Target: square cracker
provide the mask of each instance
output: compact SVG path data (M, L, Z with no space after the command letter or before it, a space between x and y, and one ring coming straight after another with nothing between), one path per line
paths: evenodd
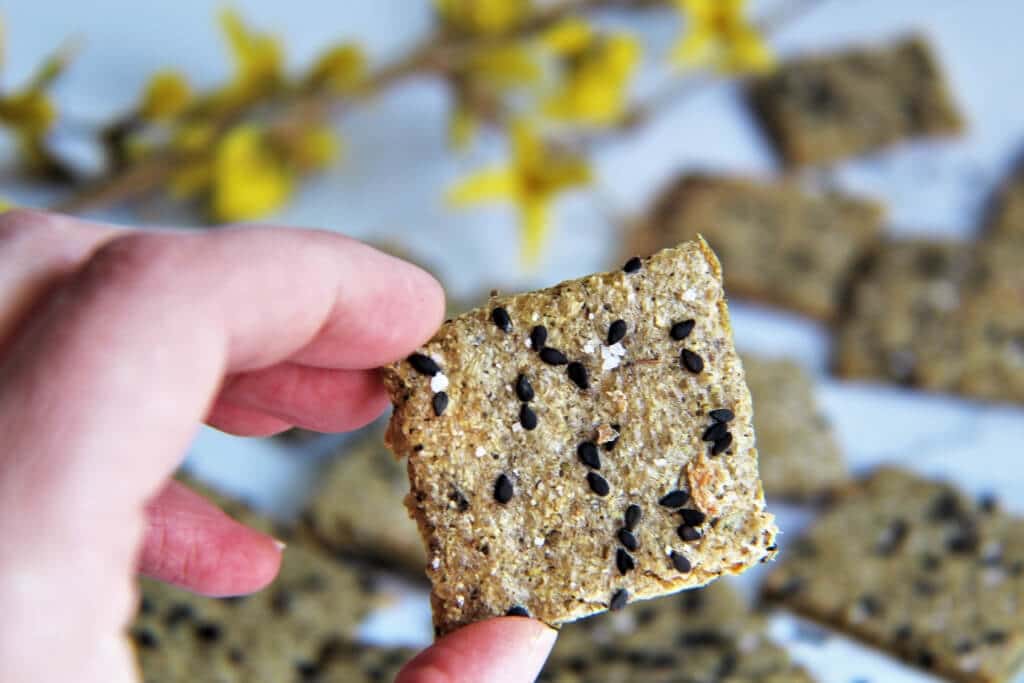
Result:
M818 319L833 319L837 313L843 290L858 261L878 242L884 211L877 202L834 192L812 192L791 181L774 181L703 174L685 174L663 191L647 224L639 229L640 251L644 253L703 235L723 263L728 293L795 310Z
M919 37L911 37L884 46L856 47L832 54L804 56L786 62L774 73L754 81L750 89L750 99L764 127L786 163L791 166L826 164L878 150L906 139L925 136L951 136L961 132L964 124L950 94L940 67L926 41Z
M848 477L844 461L830 423L818 408L810 375L801 366L788 359L771 359L743 354L743 361L746 378L752 397L754 409L754 425L757 436L761 478L768 498L807 499L820 498L847 481Z
M731 683L812 683L814 679L803 669L791 661L787 652L769 639L764 619L750 609L725 580L704 588L691 590L674 597L653 601L626 612L605 614L564 627L547 665L538 679L539 683L697 683L708 681L727 681Z
M953 680L974 683L995 683L1008 680L1024 663L1024 568L1024 520L1000 512L992 500L973 501L945 483L931 481L894 468L883 468L853 488L799 540L793 542L766 583L765 595L802 614L833 626L893 653L912 664Z
M397 460L384 445L382 429L372 428L354 443L342 447L329 466L311 503L303 515L304 525L318 541L335 553L363 556L385 564L398 566L421 576L425 563L425 555L416 524L410 518L402 503L409 490L409 482L405 466Z
M554 626L630 602L702 585L723 574L738 573L774 553L775 520L764 510L748 393L732 339L718 261L703 240L630 261L622 270L590 276L530 294L493 298L488 305L448 322L416 355L385 369L384 379L395 407L387 438L397 454L407 457L412 491L406 502L426 542L435 627L441 633L518 608ZM634 521L633 539L623 540L624 515L631 504L639 506L641 518ZM709 411L731 410L735 417L717 426ZM537 325L548 331L543 350L536 350ZM701 439L712 426L717 437L713 444ZM521 391L520 374L532 384L530 393Z
M954 392L983 399L1024 402L1024 268L1024 246L1005 242L975 244L914 240L893 243L880 250L852 291L850 311L839 327L836 363L840 374L850 377L884 378L937 391Z

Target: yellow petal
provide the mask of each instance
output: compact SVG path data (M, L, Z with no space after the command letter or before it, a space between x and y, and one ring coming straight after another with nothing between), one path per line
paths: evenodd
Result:
M594 31L591 25L582 19L573 17L560 22L540 35L540 45L557 54L565 56L579 53L586 49L593 39Z
M545 164L545 151L544 144L531 123L524 121L518 121L512 125L511 130L512 151L516 168L531 174L536 169L542 169Z
M463 32L486 36L493 36L505 33L519 25L532 12L532 0L435 0L435 7L445 23Z
M516 176L509 168L494 168L484 170L463 179L450 188L447 194L447 201L455 206L463 206L500 200L514 199L518 194L518 180Z
M546 187L549 194L557 193L571 188L589 184L592 179L592 173L589 165L584 159L576 157L563 157L551 161L545 175Z
M474 140L478 129L478 121L472 112L461 106L457 106L453 111L450 117L448 126L449 144L455 149L461 151L470 146Z
M214 163L213 184L213 194L211 198L211 213L216 220L228 222L259 218L277 209L285 203L292 192L293 178L281 161L270 149L263 131L256 126L247 124L237 127L228 133L217 147Z
M220 16L222 29L227 39L236 63L236 74L234 88L238 94L247 96L268 91L276 87L283 77L283 58L280 43L271 35L252 32L247 28L238 13L230 9L225 9Z
M671 58L673 63L682 67L691 67L709 62L713 53L714 37L710 31L704 30L695 30L686 34L673 48Z
M158 120L176 117L185 109L191 98L190 88L184 76L176 72L169 70L158 72L151 77L144 94L139 109L139 113L142 118L149 120Z
M775 56L758 32L753 27L745 27L735 33L728 47L724 66L726 70L736 73L763 73L771 70L775 65Z
M16 130L27 135L42 135L51 127L56 117L56 110L46 93L36 90L30 90L6 97L0 97L0 124Z
M293 163L302 171L312 171L325 168L339 158L341 149L341 140L334 130L325 126L316 126L302 132L298 137L292 151Z
M362 50L355 44L341 44L331 48L321 56L311 70L308 79L311 84L318 87L326 87L335 93L342 93L350 91L360 84L366 73L366 60Z
M518 45L508 45L484 49L475 54L468 62L467 68L472 75L484 79L489 85L501 88L508 88L536 83L540 80L542 73L540 67L528 50Z
M177 127L172 137L171 145L174 149L184 152L197 152L205 150L213 143L215 132L214 126L210 123L203 122L201 123L191 123Z
M550 215L548 202L541 200L525 201L520 204L521 258L523 265L528 268L535 267L543 251L550 226Z

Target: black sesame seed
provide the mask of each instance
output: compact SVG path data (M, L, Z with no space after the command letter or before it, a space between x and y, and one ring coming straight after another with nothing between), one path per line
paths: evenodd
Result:
M882 611L882 604L875 596L869 595L865 595L860 598L858 603L860 607L867 616L872 617L880 615Z
M718 455L724 452L732 445L733 437L731 433L727 433L714 442L711 449L711 455Z
M192 619L194 615L194 610L189 604L181 603L174 606L169 610L164 619L165 623L168 627L173 627L182 622L187 621Z
M538 325L533 328L530 335L531 347L534 350L538 352L543 349L548 335L546 327L542 325Z
M434 360L428 356L420 353L415 353L408 357L408 360L413 369L422 374L430 376L434 376L441 372L440 368Z
M271 606L274 612L278 614L286 614L290 612L293 601L293 596L291 592L283 588L275 591L271 597Z
M676 570L682 573L687 573L691 571L692 565L690 561L683 555L673 550L670 555L671 560Z
M139 610L141 614L151 614L154 610L154 605L151 599L147 596L143 595L140 600L139 606Z
M690 495L688 491L681 489L677 489L665 495L658 501L661 506L672 508L679 508L686 504L690 497Z
M894 629L893 636L897 642L909 640L913 634L913 627L909 624L903 624Z
M977 552L980 546L981 540L979 533L976 527L969 523L963 523L952 536L948 539L947 546L948 550L952 553L959 554L972 554Z
M718 422L727 423L734 419L735 416L732 410L725 408L710 411L708 414L710 418Z
M635 568L635 562L631 555L622 548L618 548L616 552L616 566L620 573L620 574L624 575Z
M695 322L692 318L684 321L674 323L670 330L670 336L677 341L681 341L690 335L695 326Z
M958 498L954 492L950 491L944 491L936 497L932 503L928 514L931 519L935 521L941 521L958 516L960 512L960 503Z
M991 514L997 511L999 506L997 498L991 494L986 494L981 497L978 502L978 506L980 511L986 514Z
M626 273L634 273L640 270L642 266L642 260L638 257L632 257L624 264L623 269Z
M639 505L632 504L627 507L624 517L626 529L634 530L641 520L642 516L642 510Z
M626 606L630 595L626 589L618 589L612 596L609 607L611 611L616 611L620 610Z
M131 636L135 643L142 648L147 649L153 649L159 646L159 640L153 632L144 628L140 628L132 631Z
M492 310L491 316L492 320L498 328L505 332L510 332L512 328L512 322L508 311L502 307L497 307Z
M439 417L444 413L449 403L449 398L446 392L442 391L435 393L432 399L432 405L435 415Z
M718 440L728 433L728 425L721 422L716 422L703 431L702 440L713 442Z
M700 530L694 527L685 524L677 527L677 533L682 540L689 542L700 540L702 536Z
M916 659L919 666L927 670L932 669L935 663L934 655L929 650L920 650Z
M585 390L589 388L589 380L588 373L585 366L581 363L577 362L573 362L568 365L567 372L569 377L580 389Z
M606 480L601 475L591 470L587 475L587 481L592 491L597 495L603 497L609 494L610 488Z
M521 425L525 430L532 431L538 426L538 419L535 412L529 407L529 404L522 404L519 416Z
M697 374L703 370L704 366L703 359L697 354L687 349L683 349L681 353L681 361L683 366L692 373Z
M214 623L206 622L196 626L195 630L195 634L198 639L204 642L211 643L220 640L222 633L220 626Z
M550 365L564 365L568 363L568 360L562 352L556 349L549 347L543 347L540 351L540 357L542 361Z
M594 469L600 469L601 465L598 450L595 444L588 441L578 445L577 454L582 463Z
M453 489L449 496L449 500L455 503L460 512L465 512L469 510L470 504L468 500L462 492L457 489Z
M987 644L994 645L1004 644L1009 638L1008 632L1001 630L989 630L982 637Z
M498 503L504 504L510 501L514 493L514 488L512 482L505 474L500 474L495 482L494 496Z
M525 374L520 374L517 379L515 385L516 394L520 401L528 402L534 399L535 395L534 389Z
M909 533L909 525L904 519L895 519L890 524L882 533L881 537L876 546L876 553L885 556L891 555L898 551Z
M521 617L525 617L529 618L530 614L526 608L520 605L516 605L508 609L506 616Z
M627 550L635 552L638 549L639 545L637 538L628 528L621 528L618 532L617 536L619 541Z
M627 323L623 320L620 319L615 321L610 325L607 338L608 345L614 345L623 339L627 332Z
M687 508L679 510L681 516L684 524L695 527L703 525L706 520L706 515L702 511L695 509Z
M975 646L973 642L968 639L959 639L954 645L954 651L958 654L968 654L974 650Z

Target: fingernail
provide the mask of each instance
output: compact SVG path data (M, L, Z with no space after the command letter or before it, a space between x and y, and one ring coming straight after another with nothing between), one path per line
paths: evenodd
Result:
M272 539L279 552L283 552L286 549L287 545L286 543L282 541L277 539Z

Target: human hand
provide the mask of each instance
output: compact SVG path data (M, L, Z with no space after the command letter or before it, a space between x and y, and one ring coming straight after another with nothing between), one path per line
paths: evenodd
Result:
M443 294L437 282L422 270L341 236L323 232L251 228L200 233L141 233L41 213L15 211L0 215L0 496L0 681L128 683L137 679L125 630L136 608L135 575L138 571L203 594L222 596L256 591L272 581L282 554L275 540L238 524L181 484L168 481L202 421L237 435L268 435L296 425L323 431L353 430L377 417L388 402L375 368L404 356L433 333L443 316ZM400 683L454 683L458 681L532 682L554 642L554 631L528 618L500 618L468 627L439 640L404 669Z

